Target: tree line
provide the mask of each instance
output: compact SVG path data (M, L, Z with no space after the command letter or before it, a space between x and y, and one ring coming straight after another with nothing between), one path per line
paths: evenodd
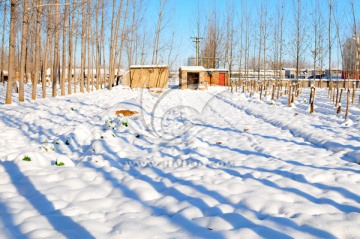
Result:
M3 12L2 16L3 24L2 23L0 66L2 81L7 74L6 104L11 104L13 89L19 94L19 102L24 101L24 83L32 82L32 90L31 99L35 100L37 96L37 86L41 81L42 87L42 98L46 98L47 80L52 84L52 96L57 96L58 92L62 95L89 91L107 87L111 90L115 79L120 73L120 69L127 68L132 64L143 64L152 52L152 64L159 64L161 55L160 51L161 47L172 48L161 41L163 31L166 26L164 12L167 8L168 0L159 0L157 7L157 25L151 27L155 28L155 34L151 34L151 39L147 36L149 27L144 20L145 13L144 8L145 4L143 0L113 0L109 1L97 0L7 0L0 2ZM170 62L175 54L169 54L166 60ZM8 46L4 43L8 36Z
M251 70L257 72L257 81L266 76L260 71L271 70L277 72L280 78L280 70L284 67L295 68L295 78L299 77L303 68L311 68L315 70L311 73L315 76L325 69L339 68L346 69L359 73L359 64L348 67L344 61L344 44L348 38L359 34L360 23L356 14L360 8L359 2L352 0L316 0L312 1L296 0L278 0L270 1L262 0L256 1L240 0L236 6L235 1L223 1L226 6L225 13L217 11L216 3L204 13L204 8L198 7L194 24L196 28L195 34L203 37L201 57L200 64L208 68L224 67L229 69L230 74L234 71L239 71L239 78L246 78ZM358 42L352 57L359 56L360 42ZM331 70L329 79L332 80Z
M41 82L42 98L46 98L47 82L51 84L52 96L84 92L107 87L111 90L120 69L128 69L131 64L167 64L171 67L175 65L179 55L179 48L176 44L178 38L190 37L179 34L176 24L173 20L170 5L171 0L144 1L139 0L0 0L0 7L2 14L0 64L1 80L7 70L6 103L11 104L13 90L19 91L19 102L24 101L24 83L32 82L32 100L36 99L38 86ZM311 6L305 6L308 2L301 0L282 0L266 1L232 0L220 1L225 7L216 6L219 2L208 0L199 0L194 2L196 10L189 28L193 30L192 34L201 37L200 64L207 68L228 68L230 73L238 71L238 78L247 78L250 71L256 71L258 80L266 75L260 71L271 70L278 72L284 67L294 67L296 71L296 79L300 74L300 70L305 66L311 66L315 69L333 68L335 62L332 56L337 55L337 62L341 62L343 51L342 46L347 38L359 33L359 24L356 14L358 5L355 0L313 0ZM149 22L146 15L150 5L156 4L153 22ZM359 72L357 64L355 71Z

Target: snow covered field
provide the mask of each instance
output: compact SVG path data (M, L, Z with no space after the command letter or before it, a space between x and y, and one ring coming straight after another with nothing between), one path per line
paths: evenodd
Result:
M287 100L286 96L274 104L238 93L231 94L222 87L213 87L208 91L172 90L159 94L152 92L115 87L112 91L102 90L87 94L78 94L9 105L0 105L0 238L360 238L360 165L355 162L360 162L360 111L354 104L350 110L351 126L344 126L344 113L336 115L336 111L328 99L326 90L317 90L316 113L311 116L308 111L309 90L305 90L292 109L286 106ZM114 112L123 109L134 110L140 113L129 118L117 117ZM0 85L0 101L4 102L4 87ZM32 161L24 161L26 155Z

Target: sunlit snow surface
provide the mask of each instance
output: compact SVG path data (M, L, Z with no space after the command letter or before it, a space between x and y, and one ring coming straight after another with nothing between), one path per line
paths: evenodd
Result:
M258 95L251 97L242 93L229 93L223 87L212 88L208 91L198 91L170 89L162 94L141 90L133 90L115 86L111 92L105 89L91 93L44 99L19 104L14 93L14 105L0 105L0 238L360 238L360 165L355 162L360 161L360 110L353 104L350 110L350 119L347 124L344 119L345 100L343 104L343 111L339 116L327 96L327 90L317 89L314 114L308 114L309 90L304 90L293 107L287 107L287 96L273 102L269 98L259 102ZM115 116L115 110L126 109L138 111L138 115L127 118ZM4 103L5 87L0 85L1 101ZM30 97L30 86L26 85L26 97ZM30 157L31 161L23 161L24 156Z

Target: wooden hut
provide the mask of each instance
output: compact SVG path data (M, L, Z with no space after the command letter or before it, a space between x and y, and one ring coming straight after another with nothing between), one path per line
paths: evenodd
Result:
M130 66L130 81L129 83L131 88L168 88L169 68L167 65L134 65Z
M205 80L207 73L206 69L202 66L181 66L179 70L179 80L180 89L202 89L206 87L206 80Z
M8 71L3 70L1 71L0 72L0 82L3 82L8 80Z
M228 79L229 77L228 70L224 69L207 69L207 74L205 79L209 86L227 86L228 84Z

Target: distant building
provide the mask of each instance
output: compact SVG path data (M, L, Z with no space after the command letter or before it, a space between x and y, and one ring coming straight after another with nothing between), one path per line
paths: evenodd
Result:
M348 38L345 43L343 47L343 72L342 77L345 78L349 78L360 79L359 68L360 70L360 35L356 35L351 38Z
M285 68L281 69L285 72L285 77L288 78L295 78L296 73L296 69L294 68Z
M337 78L341 77L342 73L342 69L336 68L331 68L331 74L333 78ZM330 71L329 69L325 69L325 75L328 79L330 76Z
M182 89L206 89L207 86L224 86L228 85L228 69L207 69L202 66L183 66L179 69L180 87Z

